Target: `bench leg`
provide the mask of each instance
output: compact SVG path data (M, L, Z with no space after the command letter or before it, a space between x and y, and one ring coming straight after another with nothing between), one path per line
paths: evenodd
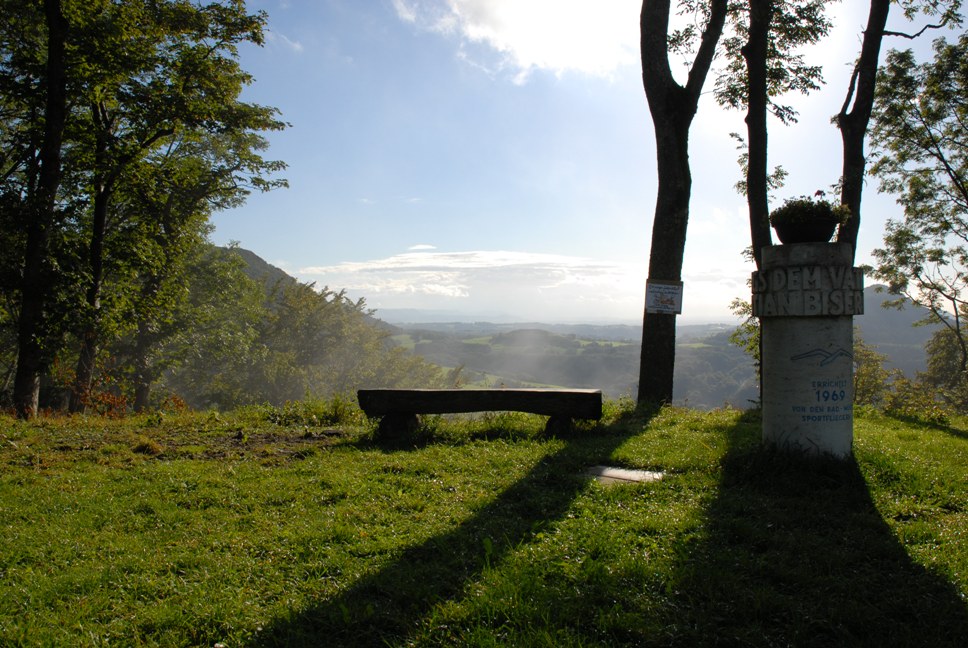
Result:
M573 429L573 422L571 418L567 416L553 415L546 421L545 432L546 436L556 436L569 434Z
M386 439L398 438L402 438L413 434L419 426L419 417L415 414L406 413L402 414L389 414L382 417L377 432L379 437Z

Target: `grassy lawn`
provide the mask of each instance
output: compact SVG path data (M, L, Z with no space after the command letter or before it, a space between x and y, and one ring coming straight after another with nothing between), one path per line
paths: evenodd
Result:
M373 427L344 406L336 419L299 410L248 409L229 416L187 415L110 421L92 418L44 419L27 424L0 418L0 646L158 646L680 646L684 645L821 646L964 646L968 629L968 426L931 427L870 415L855 422L855 462L797 461L760 449L757 416L729 410L706 413L670 408L646 415L611 403L605 420L562 438L544 438L540 417L501 414L474 421L430 419L418 440L390 443L373 440ZM581 475L596 464L665 471L666 478L656 483L604 486Z

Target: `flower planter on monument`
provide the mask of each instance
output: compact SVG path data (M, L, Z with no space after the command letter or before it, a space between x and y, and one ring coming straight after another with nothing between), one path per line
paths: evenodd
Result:
M853 434L853 316L863 314L863 273L852 266L852 246L842 243L810 242L769 246L762 248L761 269L753 273L752 314L760 318L763 440L782 449L813 454L825 454L845 458L851 455Z

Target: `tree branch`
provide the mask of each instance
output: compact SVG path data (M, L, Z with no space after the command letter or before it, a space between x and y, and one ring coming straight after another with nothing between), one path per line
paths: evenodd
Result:
M950 21L950 16L945 16L941 22L937 24L930 24L926 25L920 30L912 34L898 31L885 30L882 32L883 36L887 36L900 37L912 40L916 39L929 30L943 29Z

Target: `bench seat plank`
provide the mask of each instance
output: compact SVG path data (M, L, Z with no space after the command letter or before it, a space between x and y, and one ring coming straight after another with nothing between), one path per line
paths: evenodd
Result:
M370 417L407 414L440 414L494 411L517 411L557 417L599 420L602 416L602 392L598 390L510 389L359 389L358 399L361 409Z

